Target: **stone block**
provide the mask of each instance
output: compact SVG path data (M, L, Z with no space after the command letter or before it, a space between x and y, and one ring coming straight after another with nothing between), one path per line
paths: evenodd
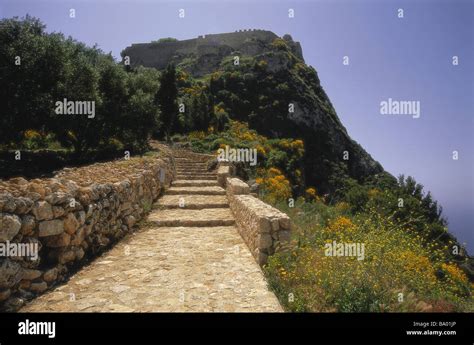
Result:
M22 279L25 280L33 280L38 278L41 276L42 272L38 270L30 269L24 269Z
M261 234L260 237L259 244L259 248L261 249L265 249L271 247L273 242L272 237L270 234Z
M290 218L286 215L285 215L279 219L280 225L280 227L286 230L290 230L291 227L291 223Z
M2 302L8 299L11 295L11 290L9 289L1 289L0 292L0 302Z
M258 254L257 261L260 266L262 266L266 264L268 259L268 255L260 251Z
M77 220L76 216L72 213L68 213L65 219L64 220L64 230L69 234L74 234L79 227L80 226L80 222Z
M245 194L249 194L250 190L250 188L248 184L241 180L237 178L227 178L226 181L226 187L229 191L231 194L236 195Z
M28 235L32 234L36 225L35 217L31 215L23 215L21 221L22 223L20 231L22 235Z
M44 237L56 235L61 234L64 230L64 224L63 220L53 220L49 221L42 221L39 225L39 237Z
M63 247L65 247L69 245L71 241L71 235L65 232L62 233L58 235L48 237L47 241L46 242L46 246L54 248Z
M9 259L5 259L0 262L0 289L10 288L14 286L21 280L23 276L23 272L21 266L16 262Z
M277 232L279 229L279 219L275 218L277 219L272 219L270 220L272 229L273 232Z
M33 292L39 293L44 292L47 288L48 287L46 282L42 281L44 282L37 282L31 283L29 290Z
M280 231L279 234L279 238L280 242L286 242L290 241L291 237L291 232L289 231Z
M270 233L272 228L272 226L270 220L267 218L262 216L258 218L258 228L260 233Z
M4 213L0 213L0 242L10 241L16 236L21 229L22 223L20 219L17 215L8 214Z
M43 275L43 280L49 283L50 282L52 282L56 280L58 275L58 270L55 266L55 268L50 269L46 271Z
M48 202L44 201L37 201L33 207L32 211L35 216L37 220L48 220L52 219L54 215L53 212L52 207Z

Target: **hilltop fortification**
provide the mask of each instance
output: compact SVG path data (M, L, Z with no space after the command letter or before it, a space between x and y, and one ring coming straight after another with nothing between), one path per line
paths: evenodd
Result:
M270 31L253 29L251 30L242 30L230 33L213 34L203 35L196 38L181 41L177 40L167 39L149 43L141 43L133 44L122 52L122 57L129 56L131 67L139 65L161 69L165 68L171 62L182 67L190 72L193 76L201 76L214 70L221 62L224 57L231 55L245 55L254 56L263 53L268 50L269 45L279 36ZM290 35L285 35L281 38L284 39L295 55L303 60L302 51L299 42L294 42Z

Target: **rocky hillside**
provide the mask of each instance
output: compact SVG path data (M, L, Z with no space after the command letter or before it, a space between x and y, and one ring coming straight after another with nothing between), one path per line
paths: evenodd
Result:
M250 127L271 138L279 138L286 137L303 139L305 144L304 177L306 184L317 186L322 193L332 192L341 187L337 182L351 178L363 183L366 178L383 172L383 168L357 143L351 139L338 117L319 80L316 70L312 67L305 64L300 44L287 35L280 38L272 32L260 30L251 30L231 33L201 36L195 39L182 41L168 39L146 44L134 44L122 52L123 57L129 56L132 66L142 65L146 67L164 68L170 63L175 64L179 70L184 71L188 78L186 90L199 85L204 87L213 103L218 105L230 118L249 123Z
M194 77L199 77L213 72L218 69L221 62L225 57L239 54L250 56L255 56L263 53L268 49L268 45L272 43L278 36L272 32L263 30L242 30L231 33L213 34L202 36L192 39L179 41L171 38L165 38L149 43L145 43L133 44L122 52L122 56L126 56L130 57L130 64L132 67L140 65L147 67L152 67L160 69L164 68L170 63L181 66ZM293 53L301 59L303 59L301 47L299 42L294 42L290 35L285 35L283 38L291 48Z

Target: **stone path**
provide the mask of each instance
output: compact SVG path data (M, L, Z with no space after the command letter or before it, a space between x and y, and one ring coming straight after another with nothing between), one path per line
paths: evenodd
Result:
M263 274L234 226L235 222L223 189L217 185L216 173L207 171L206 164L199 155L176 151L177 178L165 194L157 202L144 227L122 240L112 249L70 278L67 283L35 299L19 311L23 312L58 311L109 312L179 312L184 311L199 312L214 311L245 312L282 311L280 304L273 293L268 290Z

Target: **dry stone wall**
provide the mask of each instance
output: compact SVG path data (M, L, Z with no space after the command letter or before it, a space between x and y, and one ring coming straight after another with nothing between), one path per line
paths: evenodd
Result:
M220 186L224 188L226 187L226 178L232 175L232 167L229 163L220 162L219 166L217 170L217 181Z
M52 178L28 180L16 178L0 182L0 310L17 310L25 300L43 292L64 279L72 272L125 235L133 230L138 221L142 219L165 186L169 186L174 176L174 164L171 156L163 152L161 156L135 158L115 162L99 163L80 168L64 169Z
M291 222L287 215L257 198L249 194L249 186L243 181L237 178L226 177L226 191L229 201L230 207L234 215L237 226L241 236L249 248L256 261L261 265L266 264L269 256L280 250L284 249L285 245L290 240Z

